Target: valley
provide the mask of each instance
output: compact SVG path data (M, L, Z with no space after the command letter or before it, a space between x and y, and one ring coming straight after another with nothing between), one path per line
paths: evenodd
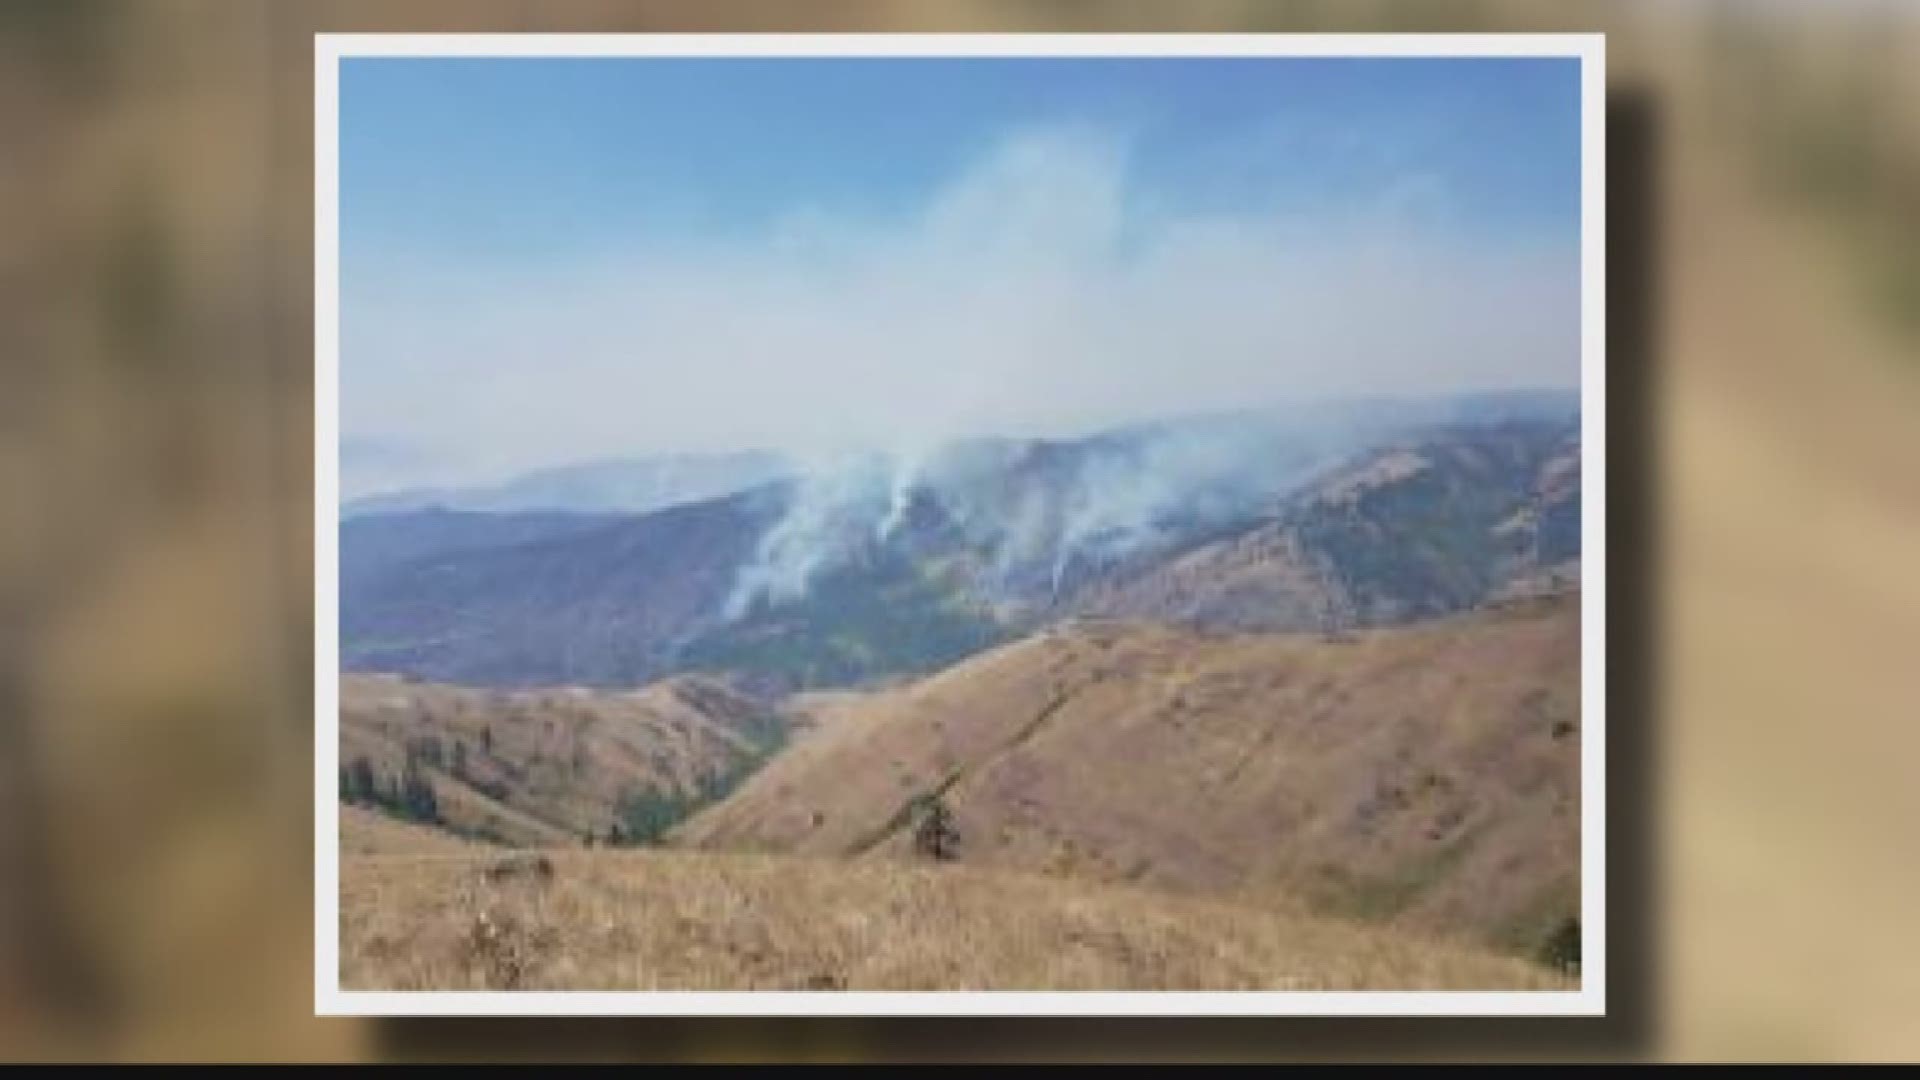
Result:
M910 461L858 457L817 473L641 514L411 512L354 516L341 525L343 667L467 685L633 687L676 672L721 670L782 692L921 675L1066 617L1096 614L1252 630L1336 630L1455 613L1577 562L1580 494L1577 414L1569 396L1520 396L1412 406L1353 405L1336 417L1228 416L1102 433L1071 442L971 441Z

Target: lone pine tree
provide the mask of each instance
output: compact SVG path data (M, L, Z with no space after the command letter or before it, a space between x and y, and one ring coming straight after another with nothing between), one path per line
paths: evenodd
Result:
M935 798L927 801L922 810L914 835L914 848L919 855L938 861L951 861L959 856L960 835L950 810L941 800Z

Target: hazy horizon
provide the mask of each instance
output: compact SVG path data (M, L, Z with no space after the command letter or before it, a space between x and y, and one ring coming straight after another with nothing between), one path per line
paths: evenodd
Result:
M858 443L804 447L749 445L702 450L671 448L620 451L583 458L562 458L444 483L406 483L341 493L341 504L425 491L479 489L508 484L545 474L634 463L766 456L785 459L799 471L856 458L919 453L963 444L1025 441L1067 443L1138 428L1205 422L1209 419L1268 414L1294 409L1343 408L1382 402L1410 403L1484 398L1568 395L1578 409L1579 386L1537 386L1480 392L1468 391L1420 395L1351 395L1255 404L1237 408L1141 416L1069 430L1034 432L973 432L920 441L912 447ZM348 470L356 457L361 467L380 468L382 457L396 454L396 448L346 439L341 447L342 471Z
M1066 437L1125 424L1284 402L1578 387L1579 362L1579 109L1577 64L1554 60L350 60L342 75L342 498L410 488L495 482L538 469L606 459L758 449L803 454L853 447L908 453L970 437Z

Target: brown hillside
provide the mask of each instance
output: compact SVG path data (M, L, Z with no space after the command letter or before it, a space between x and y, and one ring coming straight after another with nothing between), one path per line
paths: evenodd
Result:
M633 691L615 692L568 689L504 692L414 682L393 676L347 675L341 679L341 763L365 756L386 785L402 771L409 747L433 784L442 820L454 831L511 844L546 845L579 842L589 833L602 837L619 818L623 802L639 792L689 798L751 767L783 739L784 717L767 704L715 680L697 676L680 676Z
M1573 594L1339 640L1303 635L1206 635L1147 624L1069 623L970 660L907 688L877 693L789 749L727 800L695 816L674 835L682 845L837 855L909 857L915 797L938 793L953 812L965 862L1216 893L1292 893L1335 911L1469 935L1515 948L1530 948L1558 918L1578 911L1579 606Z
M1566 980L1539 966L1409 934L1291 911L1277 911L1126 887L965 868L674 852L586 851L486 854L483 848L468 856L364 856L342 860L341 981L348 989L1123 990L1573 989Z
M484 846L454 835L443 829L399 820L374 810L356 806L342 805L339 809L339 852L342 858L370 855L439 855L469 853L486 850Z

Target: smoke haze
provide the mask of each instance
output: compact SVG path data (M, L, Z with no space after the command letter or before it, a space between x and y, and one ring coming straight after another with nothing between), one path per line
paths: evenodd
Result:
M905 220L880 224L802 208L771 233L554 267L457 269L398 293L348 282L343 416L348 432L436 464L413 483L472 482L555 462L637 453L768 448L822 455L876 449L909 459L953 438L989 435L1069 435L1129 421L1252 404L1374 393L1411 394L1576 384L1579 350L1577 244L1550 236L1489 236L1447 225L1444 187L1412 176L1353 202L1345 213L1307 218L1267 212L1140 213L1151 194L1131 189L1126 139L1080 128L1019 131L986 150Z

